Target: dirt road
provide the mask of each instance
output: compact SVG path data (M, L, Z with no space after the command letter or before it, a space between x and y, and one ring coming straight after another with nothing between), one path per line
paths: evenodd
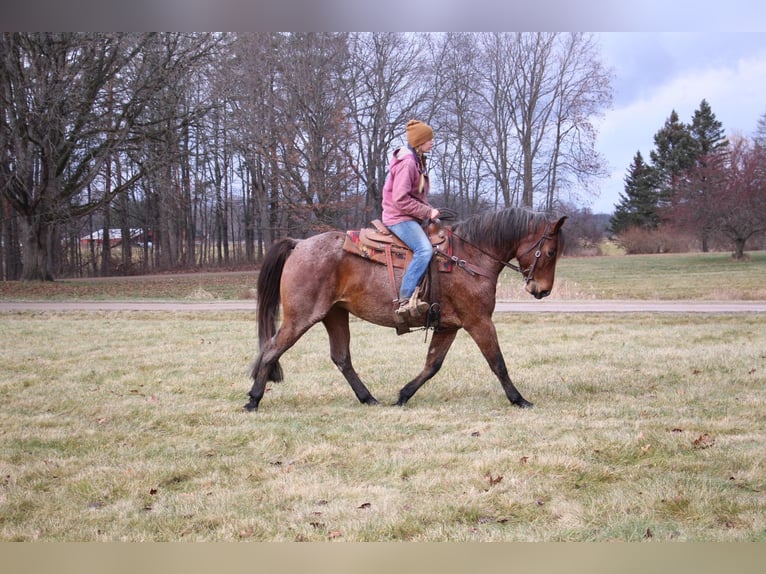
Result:
M495 312L530 313L548 312L561 313L766 313L766 301L676 301L566 300L547 299L523 301L498 301ZM0 312L91 311L161 311L184 312L235 311L255 311L256 303L251 300L229 300L225 301L155 301L34 301L0 302Z

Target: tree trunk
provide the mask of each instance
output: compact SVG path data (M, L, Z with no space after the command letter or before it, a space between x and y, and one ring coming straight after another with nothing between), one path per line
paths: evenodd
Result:
M738 260L738 261L744 259L744 253L745 249L746 239L736 238L734 241L735 252L732 255L733 259Z
M53 276L50 268L49 245L53 230L52 224L43 221L41 217L34 215L21 218L23 243L22 250L22 271L20 279L24 281L53 281Z

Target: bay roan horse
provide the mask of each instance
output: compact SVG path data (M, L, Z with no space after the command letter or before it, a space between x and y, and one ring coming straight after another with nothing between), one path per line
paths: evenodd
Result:
M322 322L329 336L331 359L344 376L361 403L378 404L353 367L350 354L349 313L380 326L394 328L393 291L388 268L343 250L346 233L332 230L303 240L286 238L276 242L266 254L257 282L259 343L260 352L252 368L253 383L245 410L256 410L264 394L267 382L283 380L279 359L313 325ZM560 249L562 225L566 216L551 221L545 215L521 209L505 209L500 211L476 215L447 229L452 235L454 269L448 273L438 273L440 321L433 333L423 370L400 390L397 405L404 405L422 385L438 372L459 329L464 328L475 341L511 403L521 407L533 406L519 392L510 379L492 320L498 276L505 266L522 272L529 293L538 299L547 296L553 287L555 268ZM282 323L276 330L280 301L282 305ZM401 280L401 270L397 270L396 280ZM515 257L519 266L509 263Z

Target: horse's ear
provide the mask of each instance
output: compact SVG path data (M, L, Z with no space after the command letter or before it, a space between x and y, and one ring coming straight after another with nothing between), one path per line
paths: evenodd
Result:
M558 233L567 218L567 216L563 216L555 223L554 227L553 232L554 235Z

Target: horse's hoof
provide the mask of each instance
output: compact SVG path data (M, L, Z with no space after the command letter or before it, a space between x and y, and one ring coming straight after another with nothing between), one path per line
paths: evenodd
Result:
M258 410L258 403L255 402L251 400L246 404L243 406L243 410L247 412L254 412Z
M520 408L526 409L529 408L533 408L534 404L522 398L521 398L517 401L513 403Z
M363 403L369 406L377 406L380 404L378 400L373 397L371 397L365 401Z

